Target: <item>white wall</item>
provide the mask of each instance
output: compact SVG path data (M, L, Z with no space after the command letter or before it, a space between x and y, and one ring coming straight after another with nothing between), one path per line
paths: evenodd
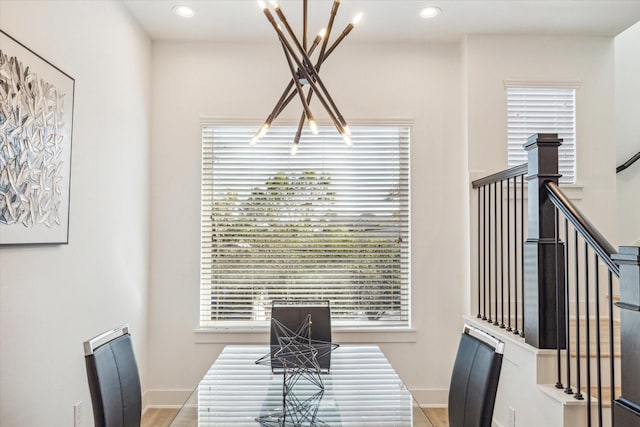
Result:
M581 191L571 190L568 195L577 197L576 204L598 229L614 244L616 238L615 149L614 126L614 47L612 38L584 37L482 36L469 36L465 42L466 56L467 106L469 157L469 169L472 176L481 171L487 175L507 168L507 128L505 80L567 82L578 82L580 86L576 93L577 151L577 184L583 187ZM517 351L505 351L504 367L500 380L500 386L493 419L503 426L508 425L508 407L514 407L519 414L517 426L531 426L550 425L549 418L552 414L546 411L530 411L531 402L547 402L534 382L525 380L528 374L525 359L519 356ZM475 209L472 209L471 232L471 249L476 248ZM473 252L471 278L476 277L475 252ZM477 206L475 194L471 194L471 207ZM518 393L512 393L513 384L518 384ZM538 376L547 376L549 372L538 372Z
M615 38L616 115L617 165L621 164L640 151L640 123L638 119L640 110L640 51L638 47L640 43L640 22ZM640 210L640 163L636 163L629 168L617 175L618 215L619 226L618 233L619 245L640 245L640 222L637 215Z
M148 276L149 108L150 42L118 3L98 1L0 1L0 27L75 78L75 106L71 182L70 231L69 245L45 247L0 247L0 426L73 426L73 403L84 400L82 426L94 425L84 363L83 341L109 328L125 322L130 323L143 381L146 385Z
M580 85L576 92L577 185L583 186L582 201L577 201L579 206L597 228L612 242L616 239L615 196L614 79L614 39L601 37L544 37L522 36L473 36L468 38L468 64L466 72L468 87L469 170L473 173L479 171L491 173L507 168L507 129L505 81L554 82L576 82Z
M414 343L382 343L382 348L408 384L423 400L444 403L464 305L463 300L467 287L466 258L466 151L461 139L460 78L458 45L354 44L346 41L323 67L323 78L346 117L352 120L402 118L414 119L411 146L412 168L412 270ZM154 42L152 95L153 101L151 218L150 383L150 403L176 403L182 390L192 389L226 342L256 339L254 335L219 333L211 336L193 333L198 326L199 265L200 118L231 118L258 126L271 110L288 78L286 64L277 43L260 45L227 43L211 44ZM393 339L393 334L337 334L337 341ZM301 109L297 106L286 111L288 117L297 119ZM215 344L195 344L196 340L219 341ZM256 338L266 344L268 337L264 333Z

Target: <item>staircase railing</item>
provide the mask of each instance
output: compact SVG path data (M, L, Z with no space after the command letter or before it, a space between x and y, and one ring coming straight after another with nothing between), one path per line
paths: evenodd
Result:
M625 162L617 167L616 169L616 173L619 173L623 171L629 167L637 161L640 160L640 151L633 156Z
M566 340L557 344L557 379L556 386L580 401L586 399L588 409L593 407L592 397L595 398L595 420L591 410L587 411L587 425L604 426L603 407L607 406L613 409L616 386L616 351L614 327L613 288L620 274L619 267L611 257L618 253L614 248L565 195L555 183L548 182L546 186L549 198L555 207L554 217L555 221L554 244L556 251L556 258L564 258L564 282L559 279L555 292L564 294L565 306L565 318L557 321L565 320ZM607 280L606 297L608 304L608 316L601 316L601 302L602 296L600 264L607 268L606 276ZM608 402L604 402L602 365L609 361L608 387L611 391ZM601 319L605 319L608 339L608 354L603 352L604 336ZM571 327L571 318L575 319L575 326ZM582 376L583 371L586 378L584 383ZM593 326L591 321L592 313L594 319ZM565 349L564 358L561 349ZM590 254L594 256L590 262ZM613 419L613 411L609 414ZM595 383L592 381L595 374Z
M636 369L640 364L640 263L640 247L622 247L617 251L562 192L558 185L558 148L561 143L556 134L540 134L530 137L524 147L528 155L528 163L472 182L477 192L477 316L495 325L523 336L526 343L541 349L557 350L557 387L579 399L586 400L588 425L604 426L603 408L611 404L611 425L621 427L640 427L640 375ZM621 301L615 304L622 310L614 311L614 291L619 285ZM605 378L611 388L611 396L605 399L604 386ZM525 215L525 178L527 183L527 209ZM606 299L608 308L602 311L601 305ZM616 358L620 359L620 369L616 372ZM620 389L616 384L620 377Z
M477 222L477 266L477 317L504 328L508 331L524 337L524 314L522 252L525 231L524 214L524 179L528 166L524 164L474 181L471 186L478 191Z

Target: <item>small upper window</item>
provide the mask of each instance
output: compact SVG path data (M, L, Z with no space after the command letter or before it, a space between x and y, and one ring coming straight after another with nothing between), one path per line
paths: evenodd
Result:
M576 182L576 142L575 119L575 100L576 90L572 88L541 88L509 87L507 91L508 141L508 167L516 166L527 162L527 155L522 146L530 135L540 133L557 133L559 138L563 139L563 143L559 148L559 155L558 164L561 183L572 184Z

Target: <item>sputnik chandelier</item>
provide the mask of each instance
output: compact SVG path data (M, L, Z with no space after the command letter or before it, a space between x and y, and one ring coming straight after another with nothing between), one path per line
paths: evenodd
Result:
M324 62L361 19L361 14L357 15L344 29L331 45L328 43L341 0L334 0L331 10L327 27L321 30L309 46L307 39L307 20L308 0L303 0L303 26L302 41L296 36L279 4L274 1L270 2L282 26L276 20L266 3L260 0L258 3L267 19L274 29L282 46L287 63L292 76L282 95L258 132L251 140L251 145L255 144L264 137L273 122L290 102L294 98L298 96L302 104L303 110L294 139L291 154L296 155L305 120L313 134L318 134L318 127L310 108L310 103L315 93L317 98L326 111L329 117L347 145L351 145L350 131L346 121L340 112L319 75L320 68ZM321 47L314 64L311 58L320 43ZM307 92L304 91L305 86L309 86Z

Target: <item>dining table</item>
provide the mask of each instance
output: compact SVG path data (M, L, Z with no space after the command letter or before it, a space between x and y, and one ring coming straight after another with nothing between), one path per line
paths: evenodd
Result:
M250 426L270 427L371 426L433 427L402 380L377 345L341 345L331 353L330 371L316 374L305 372L294 375L274 370L267 364L255 362L263 361L272 354L270 345L227 345L222 351L180 409L170 425L172 427Z

